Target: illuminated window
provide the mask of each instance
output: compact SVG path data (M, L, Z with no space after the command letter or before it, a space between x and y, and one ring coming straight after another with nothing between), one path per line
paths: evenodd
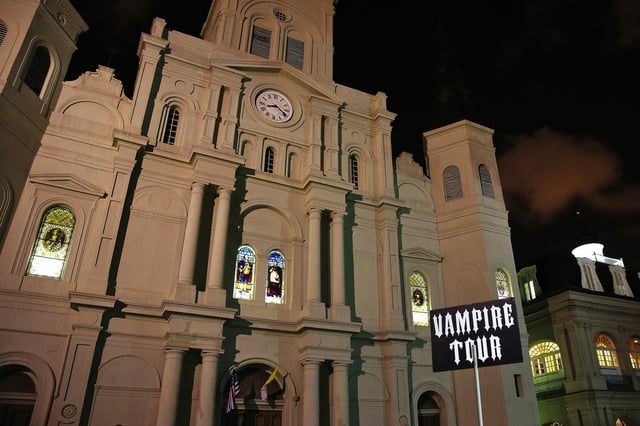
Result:
M179 108L175 105L166 105L163 110L161 135L160 139L162 143L170 145L174 145L176 141L180 116L180 112Z
M486 197L494 198L493 184L492 183L491 176L487 167L483 163L479 167L479 174L481 185L482 195Z
M419 326L428 326L429 322L429 307L430 303L428 291L427 281L424 275L419 272L412 272L409 278L412 303L412 312L414 325Z
M547 374L556 373L563 370L563 366L559 347L555 342L549 341L545 341L532 346L529 350L532 372L534 377Z
M349 162L350 182L354 185L354 189L358 189L359 184L358 163L358 159L356 155L352 153L349 157Z
M240 299L253 300L254 296L254 278L255 252L251 247L244 245L237 250L235 280L234 285L233 298Z
M267 279L265 299L265 303L273 303L280 304L284 303L285 275L285 260L283 254L277 251L273 251L268 255L267 275Z
M48 209L45 213L41 222L39 232L32 251L27 269L27 275L47 277L57 279L61 279L68 257L70 244L75 225L75 218L71 210L63 206L55 206Z
M463 195L461 179L460 174L458 167L453 165L447 167L443 172L443 181L445 196L445 200L450 200L463 197Z
M36 47L30 63L24 78L24 83L37 95L41 97L42 93L51 65L51 59L49 51L45 46L40 45Z
M604 334L599 334L594 337L594 343L596 350L599 365L603 368L618 368L619 365L615 346L612 340Z
M640 336L632 336L628 341L628 345L629 355L631 363L633 369L640 370Z
M495 278L498 297L500 299L504 298L511 297L511 291L510 287L507 273L501 269L497 269L495 272Z
M264 162L263 167L263 171L269 173L273 173L274 169L274 162L275 154L273 148L269 147L265 150Z
M269 58L271 35L271 31L260 27L254 26L253 29L250 49L250 53L264 58Z
M534 300L537 296L535 290L534 282L533 280L529 280L528 282L524 284L524 288L525 298L528 301Z

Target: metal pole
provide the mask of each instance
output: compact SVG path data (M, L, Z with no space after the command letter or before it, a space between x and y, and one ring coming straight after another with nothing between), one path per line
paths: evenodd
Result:
M476 385L477 397L477 402L479 422L479 426L483 426L483 420L482 409L481 396L479 379L477 359L477 349L474 343L473 347L474 369Z

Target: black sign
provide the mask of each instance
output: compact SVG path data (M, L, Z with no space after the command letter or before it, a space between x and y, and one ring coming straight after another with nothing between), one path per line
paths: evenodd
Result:
M430 315L430 324L432 344L433 371L446 371L470 368L474 368L474 346L477 352L477 367L482 367L523 362L520 336L517 318L516 306L514 297L491 301L433 310Z

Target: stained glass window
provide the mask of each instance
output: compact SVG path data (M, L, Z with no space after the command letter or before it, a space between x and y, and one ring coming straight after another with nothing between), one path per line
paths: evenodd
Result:
M55 206L48 209L44 214L29 262L27 269L27 275L38 276L61 279L68 257L72 234L75 226L75 218L71 210L63 206Z
M251 247L244 245L238 249L236 261L236 269L234 285L233 298L240 299L252 300L254 297L254 278L255 252Z
M284 303L285 266L285 260L283 255L277 251L273 251L268 255L267 275L267 279L265 299L265 303L275 303L280 304Z
M501 269L497 269L495 272L495 279L498 296L499 299L506 298L511 296L511 292L507 274Z
M412 272L409 278L412 304L412 309L413 323L418 326L428 326L429 322L429 305L430 303L428 295L427 281L424 275L419 272Z

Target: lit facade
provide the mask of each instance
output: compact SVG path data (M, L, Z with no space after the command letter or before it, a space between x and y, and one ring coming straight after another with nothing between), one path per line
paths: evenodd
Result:
M527 328L529 333L529 352L542 424L552 424L596 426L601 425L632 426L640 423L640 302L637 296L640 291L640 280L638 275L626 270L623 260L604 256L602 243L590 243L579 246L565 256L548 256L540 259L539 263L521 269L518 274Z
M23 152L12 148L16 138L3 137L2 197L0 201L0 399L5 415L24 420L22 424L221 425L247 424L318 425L479 425L474 370L432 371L428 310L508 297L520 300L508 223L492 141L493 130L465 120L424 133L429 176L406 152L392 159L391 126L396 114L387 110L385 94L367 94L332 81L334 1L214 1L199 38L168 30L165 21L157 17L139 41L139 66L132 99L125 96L112 68L101 67L64 84L52 76L63 76L76 36L87 27L66 0L28 2L31 13L16 13L25 2L11 0L0 5L6 35L0 48L3 77L2 108L12 108L44 124L31 140L32 162L21 164ZM484 423L495 425L539 425L523 312L517 312L524 362L478 369ZM238 375L238 390L227 413L231 373ZM16 135L24 122L3 121L3 134ZM40 109L17 108L14 98L30 98ZM30 74L40 78L39 91L22 82ZM52 27L43 33L34 13Z

